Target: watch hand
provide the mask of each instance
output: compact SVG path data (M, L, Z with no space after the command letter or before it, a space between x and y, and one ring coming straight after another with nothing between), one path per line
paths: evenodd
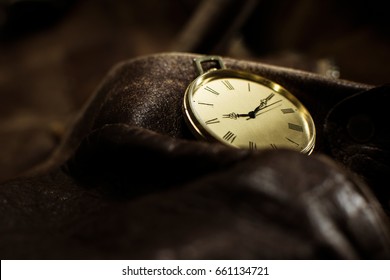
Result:
M277 103L283 101L281 100L280 100L268 105L265 105L269 99L271 99L274 95L272 92L267 98L263 99L261 104L253 111L251 111L246 114L238 114L233 112L228 114L224 114L223 117L224 118L237 119L240 117L250 117L246 119L249 120L250 118L254 118L259 114L257 114L259 111L264 109ZM264 102L266 103L263 103Z
M248 120L252 118L255 118L258 114L258 112L264 109L277 103L282 101L283 100L278 100L280 101L277 101L273 103L268 105L264 105L264 103L260 104L260 106L256 107L254 111L247 112L249 113L248 114L249 118L246 119ZM272 98L273 94L272 94L268 97Z
M255 115L258 111L266 106L268 101L276 94L272 93L270 95L265 98L261 100L260 101L260 105L255 108L254 111L251 112L254 112Z
M261 112L257 112L256 115L257 116L261 114L265 113L278 107L282 105L283 104L279 104L279 105L269 109L265 111L263 111L264 109L273 105L277 103L282 101L283 100L279 100L266 106L261 109Z
M240 117L246 117L250 115L246 114L239 114L232 112L233 113L225 114L224 113L223 118L227 118L236 119Z

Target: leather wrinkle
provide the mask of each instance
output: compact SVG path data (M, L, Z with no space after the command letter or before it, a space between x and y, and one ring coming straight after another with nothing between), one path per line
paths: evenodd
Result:
M163 53L136 58L119 63L109 72L79 116L53 157L37 172L0 184L0 251L3 258L42 259L50 258L73 259L304 259L390 259L389 223L383 202L377 195L385 192L382 185L375 181L364 180L364 176L372 179L378 174L372 165L365 174L366 158L353 158L360 155L374 159L380 172L387 170L387 154L380 153L388 148L387 137L377 141L379 153L372 146L359 143L337 143L342 123L337 120L345 115L337 112L350 96L382 88L352 82L329 79L309 73L253 62L224 58L226 67L253 72L282 84L301 100L313 115L318 132L316 149L310 157L290 150L239 150L215 143L196 141L185 125L181 109L184 91L197 74L191 60L201 54L175 53ZM354 139L366 139L365 135L370 133L368 118L357 117L350 122L349 131L354 131L357 123L364 122L365 130L356 134Z
M390 171L390 131L387 122L387 105L390 99L390 85L384 85L367 91L360 92L347 98L336 104L329 113L326 119L325 131L326 131L330 153L333 157L355 173L360 175L371 187L386 210L389 211L390 207L390 192L388 188L384 187L385 177Z

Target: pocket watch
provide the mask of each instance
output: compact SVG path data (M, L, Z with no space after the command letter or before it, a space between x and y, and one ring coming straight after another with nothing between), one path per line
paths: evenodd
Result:
M296 150L305 154L309 154L314 150L316 132L313 120L309 112L295 96L279 84L260 76L246 72L226 69L220 56L206 56L194 60L199 75L187 88L184 95L183 110L185 120L191 131L197 138L210 141L216 141L236 148L259 149L269 148L274 149L286 148ZM207 70L202 69L206 62L217 66Z

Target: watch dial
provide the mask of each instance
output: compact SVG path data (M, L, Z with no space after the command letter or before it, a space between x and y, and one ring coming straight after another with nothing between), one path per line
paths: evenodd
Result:
M315 133L314 124L308 112L295 97L280 86L263 78L253 79L238 77L227 77L210 76L213 78L203 79L193 84L186 96L186 113L197 134L208 139L213 139L236 147L253 149L270 148L274 149L283 148L289 148L310 154L314 146Z

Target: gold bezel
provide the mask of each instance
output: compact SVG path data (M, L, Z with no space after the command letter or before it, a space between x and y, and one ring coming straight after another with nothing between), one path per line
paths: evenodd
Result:
M199 139L210 141L219 142L214 135L212 130L210 130L204 126L202 124L198 119L197 114L192 107L192 99L193 95L199 88L213 80L231 78L239 78L244 79L261 84L269 88L283 96L296 106L300 114L302 115L309 127L309 130L312 136L308 144L301 152L305 154L310 154L314 149L316 133L315 132L315 124L309 112L303 104L290 92L280 85L264 77L250 73L236 70L226 69L212 69L207 72L197 77L187 88L184 95L183 109L186 122L193 134ZM235 147L239 148L234 145L229 145Z

